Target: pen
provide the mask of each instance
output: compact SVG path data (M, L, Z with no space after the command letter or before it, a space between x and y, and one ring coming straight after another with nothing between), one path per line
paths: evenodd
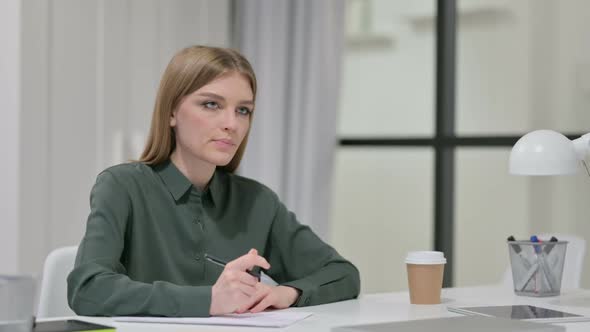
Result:
M547 257L547 261L551 269L557 270L559 266L557 266L560 262L559 252L552 254L550 254L552 250L558 244L547 244L544 251L545 251ZM552 236L549 242L554 242L552 243L559 242L559 240L554 236Z
M519 280L519 282L515 285L515 289L519 290L520 291L524 291L531 280L536 276L538 271L539 266L540 265L536 262L531 265L531 266L526 273L523 278Z
M535 243L539 243L541 242L536 235L532 235L530 238L530 242ZM533 245L535 253L540 253L541 247L542 246L537 245Z
M519 255L521 254L521 250L522 250L518 244L511 244L511 246L515 252ZM512 235L507 238L508 243L509 242L516 242L515 238Z
M507 238L508 245L520 259L515 258L517 261L511 264L511 268L513 273L514 285L515 290L523 292L529 282L535 274L538 268L538 263L534 262L530 262L524 253L521 247L518 243L510 243L512 242L516 242L516 239L512 235Z
M536 253L539 265L545 281L550 291L554 289L553 284L554 284L551 273L546 265L545 258L546 257L545 252L539 245L533 245ZM541 243L541 242L536 235L531 235L530 239L532 243ZM543 278L541 278L540 282L542 282Z
M540 284L539 276L540 261L538 256L539 246L535 244L533 248L537 258L534 262L530 262L526 256L522 252L522 248L517 244L511 244L511 246L517 254L521 257L523 265L527 271L523 274L519 274L523 271L518 271L517 275L522 276L516 279L519 281L515 283L515 289L520 291L524 291L530 281L534 281L535 285L533 287L534 291L538 291L537 284ZM538 242L538 238L535 236L531 236L531 242ZM514 236L508 237L508 242L512 242L515 241ZM520 266L518 263L516 266Z
M549 244L545 246L544 250L546 254L549 254L551 250L552 250L555 245L556 244ZM549 241L550 242L558 242L558 239L554 236L553 235Z
M522 253L522 249L519 244L515 243L511 244L510 245L510 246L518 256L520 256L523 264L526 269L530 268L533 263L529 261L529 259ZM516 242L515 238L512 235L507 238L508 243L509 242Z
M207 260L212 263L222 267L226 267L225 266L228 262L225 261L221 259L215 257L209 254L205 254L204 256L206 260ZM258 271L247 270L246 272L253 276L254 277L259 281L260 281L260 272Z

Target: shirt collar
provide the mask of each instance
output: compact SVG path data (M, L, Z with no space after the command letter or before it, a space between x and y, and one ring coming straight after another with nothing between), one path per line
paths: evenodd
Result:
M170 193L176 201L179 201L193 186L189 179L183 174L180 171L171 160L168 160L154 167L155 170L163 181ZM212 200L215 205L218 202L222 199L222 192L223 188L222 181L222 171L216 169L210 182L207 190L210 191Z
M192 186L192 184L178 169L169 159L161 164L155 166L155 170L158 174L164 183L170 193L177 202Z
M224 171L220 170L221 169L216 169L208 187L209 192L214 205L216 205L223 200L223 187Z

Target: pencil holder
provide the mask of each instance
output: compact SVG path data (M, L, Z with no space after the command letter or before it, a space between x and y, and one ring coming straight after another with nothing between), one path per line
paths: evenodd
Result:
M567 241L546 242L514 241L508 241L508 248L513 279L514 291L517 295L542 297L547 296L555 296L560 294L561 284L566 251L567 247Z

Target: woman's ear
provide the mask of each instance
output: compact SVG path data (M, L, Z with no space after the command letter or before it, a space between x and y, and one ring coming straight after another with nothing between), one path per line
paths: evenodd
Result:
M176 125L176 111L173 111L170 116L170 127L175 127Z

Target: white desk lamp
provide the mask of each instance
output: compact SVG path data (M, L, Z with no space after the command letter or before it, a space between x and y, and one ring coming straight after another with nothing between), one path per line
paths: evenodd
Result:
M574 140L569 139L563 135L557 132L549 130L536 130L525 135L519 139L513 147L510 154L509 169L509 174L520 175L565 175L577 173L581 162L590 177L590 171L586 163L586 157L590 155L590 133L584 135ZM581 299L574 299L571 305L589 306L590 301L585 297Z
M574 140L570 140L563 135L557 132L549 130L536 130L525 135L519 139L513 147L510 154L509 169L510 174L519 175L560 175L573 174L578 171L580 162L584 165L590 177L590 173L584 159L590 154L590 133L584 135Z

